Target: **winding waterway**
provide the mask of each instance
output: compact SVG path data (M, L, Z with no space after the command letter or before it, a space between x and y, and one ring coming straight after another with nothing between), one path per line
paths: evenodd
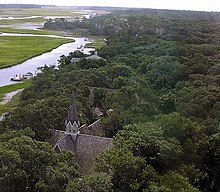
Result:
M35 57L24 62L20 64L9 68L1 69L0 72L0 87L3 86L16 83L17 82L10 81L11 77L17 74L25 74L28 72L35 74L36 71L38 67L42 67L46 65L56 65L58 64L58 60L61 55L67 55L71 52L73 52L81 45L85 46L84 45L88 43L88 41L83 40L86 38L74 38L75 42L69 43L64 44L56 48L51 51ZM90 48L84 48L83 52L89 54L89 51L94 50ZM28 36L42 36L42 35L26 34L24 35ZM55 37L52 35L43 35L44 36ZM22 35L23 36L24 34L14 34L14 36L18 35ZM2 35L6 36L8 35L3 33ZM72 38L70 37L61 37L64 38ZM60 36L56 36L56 38L60 38ZM12 36L12 34L9 35Z
M28 19L40 18L43 16L35 16L21 17L11 17L13 16L7 17L1 17L0 15L0 20L15 20Z
M70 39L74 39L76 38L65 36L51 35L34 34L27 34L23 33L25 34L21 33L1 33L0 36L20 36L24 37L22 36L35 37L44 37L59 38Z

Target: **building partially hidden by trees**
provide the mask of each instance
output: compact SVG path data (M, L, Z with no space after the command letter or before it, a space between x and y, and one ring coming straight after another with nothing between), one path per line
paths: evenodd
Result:
M79 165L80 174L88 174L92 172L95 164L96 157L108 149L112 146L112 138L98 136L102 134L103 130L102 124L100 119L96 120L95 122L90 125L85 125L80 126L74 94L73 94L71 103L69 107L68 116L65 122L66 131L56 130L53 131L53 137L49 139L49 143L53 145L56 152L60 153L63 150L67 150L73 152L75 155L76 161Z

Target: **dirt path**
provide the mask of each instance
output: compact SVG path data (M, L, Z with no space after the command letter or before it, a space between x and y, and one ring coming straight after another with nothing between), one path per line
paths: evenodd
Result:
M3 99L0 103L2 105L4 105L10 102L13 96L20 92L24 90L25 89L19 89L17 90L12 92L6 93ZM3 113L5 114L0 114L0 121L3 121L4 120L4 116L8 113Z
M0 122L4 120L4 115L6 115L6 113L5 113L1 115L0 116Z
M17 90L12 92L6 93L3 99L0 103L1 104L3 105L9 103L11 100L13 96L22 91L23 91L23 89L19 89Z

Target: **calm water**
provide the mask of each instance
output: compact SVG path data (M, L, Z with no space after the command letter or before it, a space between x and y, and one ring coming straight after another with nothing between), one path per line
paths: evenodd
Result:
M21 17L11 17L13 16L7 17L1 17L0 15L0 20L16 20L27 19L40 18L43 16L35 16Z
M72 37L59 36L57 35L48 35L34 34L27 34L13 33L1 33L0 36L20 36L35 37L46 37L57 38L72 39L76 39Z
M74 52L82 43L83 47L89 41L84 41L84 38L74 38L76 42L64 44L53 50L49 52L45 53L41 55L28 60L18 65L9 68L3 69L0 70L0 87L3 86L16 83L17 82L10 81L10 77L12 77L17 74L26 74L27 72L31 72L34 74L39 66L40 67L47 65L57 65L58 63L57 59L58 60L61 55L67 55L71 52ZM85 48L83 52L86 53L90 53L88 52L94 49Z

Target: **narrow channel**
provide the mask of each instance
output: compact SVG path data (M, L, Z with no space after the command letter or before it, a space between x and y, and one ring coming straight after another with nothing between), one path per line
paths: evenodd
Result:
M74 39L76 38L65 36L51 35L34 34L27 34L23 33L25 34L21 33L1 33L0 36L18 36L25 37L23 36L32 37L46 37L57 38L70 39Z
M0 70L0 87L3 86L11 84L17 83L10 80L10 78L17 74L18 75L26 74L28 72L35 74L36 71L38 67L42 67L46 65L50 66L51 65L57 65L58 63L58 59L59 59L61 55L67 55L71 52L73 52L81 45L85 46L84 45L88 43L88 41L85 41L85 38L74 38L75 42L69 43L64 44L56 48L51 51L35 57L24 62L18 65ZM83 52L87 54L94 49L88 48L84 48Z

